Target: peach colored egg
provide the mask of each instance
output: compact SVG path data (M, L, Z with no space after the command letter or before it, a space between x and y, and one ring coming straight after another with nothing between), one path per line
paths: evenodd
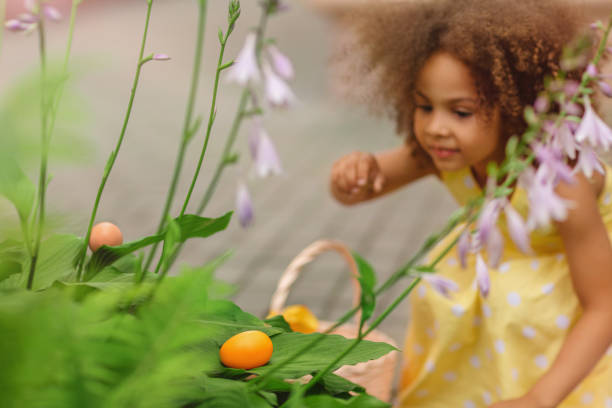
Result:
M102 222L95 225L92 229L89 242L90 249L94 252L104 245L111 246L121 245L123 242L123 237L121 232L117 226L109 222Z

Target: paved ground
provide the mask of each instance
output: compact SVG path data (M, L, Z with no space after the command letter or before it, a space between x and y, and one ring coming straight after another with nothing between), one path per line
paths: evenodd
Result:
M235 219L227 231L209 239L190 242L182 259L197 266L228 249L235 249L234 257L217 273L220 278L236 284L235 301L244 309L259 316L265 316L269 299L283 270L300 250L319 238L340 239L371 262L382 280L404 263L428 235L444 224L445 217L456 207L450 197L436 181L430 178L380 201L349 209L334 203L327 190L329 168L336 158L355 149L376 151L397 145L391 124L371 118L358 108L346 106L332 97L327 83L326 68L330 30L328 23L304 3L296 2L289 13L270 21L269 32L278 39L278 45L294 60L298 74L293 87L301 102L290 111L269 113L264 122L278 147L286 175L257 181L251 177L244 129L237 144L244 155L240 165L227 171L206 215L215 217L233 208L236 180L247 180L251 188L257 217L254 227L242 231ZM153 232L159 216L171 174L183 116L192 59L196 12L195 2L186 0L155 0L147 51L171 54L171 62L150 64L145 67L124 144L102 200L98 219L117 222L128 241ZM79 68L78 88L91 119L78 128L81 139L90 143L89 155L78 154L81 163L68 166L59 159L51 161L50 203L57 212L77 216L70 222L60 218L61 228L82 235L106 158L118 136L131 85L145 11L144 0L97 4L91 1L79 15L74 46L74 60ZM296 284L288 303L305 303L322 319L337 318L350 307L351 291L347 271L339 256L328 254L306 268L303 278ZM25 67L33 66L37 53L35 37L6 35L0 55L0 90L8 89ZM222 84L216 125L196 194L199 198L210 179L237 104L238 88ZM225 1L210 1L205 69L197 107L198 113L208 113L212 82L212 65L217 53L216 29L225 22ZM247 28L256 24L255 1L243 1L243 15L227 51L228 58L236 55ZM407 320L405 303L382 324L382 329L400 342ZM200 131L190 150L186 172L192 173L204 135ZM51 26L50 49L59 53L65 27ZM401 284L379 302L383 308L405 285ZM178 191L183 198L188 184L184 178ZM57 142L62 142L62 134L57 133Z

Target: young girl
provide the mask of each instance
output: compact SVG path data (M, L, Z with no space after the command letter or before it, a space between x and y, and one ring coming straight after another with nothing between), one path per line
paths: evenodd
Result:
M589 180L581 173L576 174L574 183L559 182L555 193L572 202L567 218L548 229L535 229L530 235L532 251L528 256L512 245L504 221L499 222L507 244L499 268L491 270L489 297L483 297L477 289L474 254L468 256L466 269L461 267L456 250L450 251L438 264L438 274L457 282L459 289L448 299L421 282L411 296L411 318L404 351L404 367L398 397L400 407L467 408L612 407L612 264L612 169L604 165L605 175L595 172ZM339 57L354 94L366 95L373 108L390 114L407 141L396 149L376 154L356 152L340 158L331 170L331 191L339 202L349 205L377 198L429 174L439 177L461 205L480 193L486 181L487 162L502 162L508 137L524 133L523 108L536 100L546 76L558 72L563 48L582 29L571 9L551 0L439 0L431 2L394 3L350 18L354 39ZM519 186L510 199L513 207L526 219L528 208L526 194ZM430 262L463 230L461 225L431 252Z

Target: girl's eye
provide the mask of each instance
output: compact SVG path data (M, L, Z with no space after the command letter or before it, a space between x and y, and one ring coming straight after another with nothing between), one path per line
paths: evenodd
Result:
M455 114L461 118L465 118L469 117L473 114L472 112L464 111L455 111Z
M425 112L430 112L432 111L432 107L428 105L417 105L417 109L421 110Z

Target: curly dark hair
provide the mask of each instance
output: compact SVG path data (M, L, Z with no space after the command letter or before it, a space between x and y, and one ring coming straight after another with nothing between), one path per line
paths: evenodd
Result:
M481 104L489 114L496 105L500 109L503 137L524 133L526 126L523 117L524 106L532 104L543 89L545 76L554 77L558 71L564 47L585 30L586 17L579 8L558 0L454 0L406 1L385 2L383 7L365 6L340 17L341 37L331 63L336 82L340 81L341 92L369 106L372 111L389 115L396 122L397 132L413 141L414 88L418 74L428 58L437 51L445 51L456 57L469 67L474 78ZM576 78L580 73L572 72L568 76Z

